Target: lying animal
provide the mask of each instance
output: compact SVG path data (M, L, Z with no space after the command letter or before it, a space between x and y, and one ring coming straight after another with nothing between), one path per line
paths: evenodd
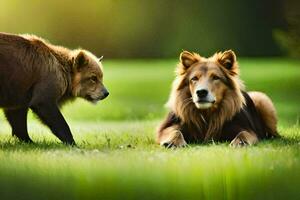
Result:
M235 53L230 50L223 53L217 53L211 57L207 58L202 57L198 54L185 51L180 54L180 62L177 68L177 75L175 79L168 103L169 110L169 114L159 127L157 135L157 142L162 145L169 147L173 146L178 147L184 146L188 143L193 143L204 142L212 140L217 141L231 141L231 146L237 146L252 145L256 143L261 139L274 137L278 136L276 112L271 100L264 94L260 92L246 92L239 77L239 67L237 62Z

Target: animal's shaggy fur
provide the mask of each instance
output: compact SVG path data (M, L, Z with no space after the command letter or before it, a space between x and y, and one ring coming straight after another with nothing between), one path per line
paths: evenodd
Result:
M202 57L198 54L185 51L180 55L180 61L176 70L176 77L173 83L171 94L167 105L170 110L168 116L158 129L157 140L161 145L174 146L183 146L190 142L200 142L214 140L233 140L240 134L240 138L252 138L242 142L252 144L259 140L254 138L263 138L277 135L276 126L276 116L275 109L270 99L261 93L250 93L250 99L246 92L243 92L244 86L242 82L239 78L239 69L236 57L233 51L227 51L223 53L215 53L212 57L206 58ZM200 109L194 101L195 88L195 84L207 88L211 92L215 99L214 103L207 109ZM237 124L240 120L245 126ZM195 81L190 77L196 76ZM230 133L226 132L231 129Z
M4 113L12 128L12 134L18 137L21 141L32 142L27 131L27 113L29 108L40 117L40 118L52 131L59 139L68 144L75 144L70 130L62 115L59 110L59 106L65 102L75 98L80 97L92 102L95 102L104 98L109 94L103 84L103 77L102 66L98 59L91 53L85 50L78 49L72 50L59 46L55 46L36 36L32 35L17 35L4 33L0 33L0 107L4 109Z

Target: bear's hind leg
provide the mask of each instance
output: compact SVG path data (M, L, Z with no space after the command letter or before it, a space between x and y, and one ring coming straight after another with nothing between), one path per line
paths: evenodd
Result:
M29 136L28 134L27 125L27 116L28 108L21 108L17 109L8 109L4 111L6 117L8 121L11 126L12 130L12 135L17 137L20 140L25 142L32 143L32 141Z

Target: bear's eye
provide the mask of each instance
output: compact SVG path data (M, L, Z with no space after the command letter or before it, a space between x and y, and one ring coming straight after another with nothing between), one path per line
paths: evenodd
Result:
M213 75L212 78L214 80L220 80L220 77L216 75Z
M190 81L193 82L198 80L198 78L199 77L195 76L193 78L192 77Z
M97 77L96 76L92 76L91 79L92 82L97 82Z

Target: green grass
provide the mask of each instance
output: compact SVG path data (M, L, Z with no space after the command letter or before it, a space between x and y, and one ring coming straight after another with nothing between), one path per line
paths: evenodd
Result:
M77 148L64 146L44 127L31 115L29 123L29 129L32 139L37 143L33 145L23 144L10 136L10 128L1 116L0 121L0 199L187 199L300 199L300 128L299 124L300 108L299 104L300 100L300 62L283 59L243 59L240 61L242 77L246 84L248 90L258 90L266 92L273 100L278 110L279 118L279 130L283 138L270 141L264 141L253 147L238 149L229 148L227 143L217 144L193 145L183 149L167 149L161 148L154 143L154 132L157 125L166 112L163 106L168 97L176 60L157 60L117 61L105 62L105 81L111 93L108 99L95 106L80 100L66 106L63 110L65 116L71 127L74 136L78 144Z

